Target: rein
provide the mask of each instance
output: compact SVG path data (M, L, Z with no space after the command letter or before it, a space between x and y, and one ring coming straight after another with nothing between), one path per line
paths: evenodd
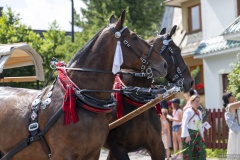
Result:
M113 74L112 72L104 70L85 68L74 68L66 67L65 69L65 64L54 59L51 64L51 68L55 67L58 71L58 81L60 85L65 92L63 107L59 107L59 108L48 121L41 131L39 129L39 125L37 121L37 117L38 117L37 113L39 108L44 109L51 103L51 99L53 87L54 83L48 90L47 98L43 102L39 98L43 92L39 94L32 104L32 110L30 116L30 123L28 127L29 134L27 138L21 141L11 150L5 155L0 160L7 160L9 159L22 150L34 142L40 140L44 143L44 147L45 147L48 153L49 159L51 160L51 152L50 148L47 143L44 136L55 123L59 118L64 111L66 115L67 114L64 118L64 124L68 124L72 119L72 122L76 122L78 119L75 108L77 103L84 108L90 110L94 112L102 112L102 109L98 108L92 108L87 104L83 104L80 99L85 103L91 100L96 100L93 102L101 102L100 104L106 103L104 105L105 109L104 113L110 112L109 108L114 106L116 103L114 98L112 98L106 102L104 102L95 98L88 96L83 96L83 94L75 94L78 88L71 80L66 74L66 70L76 70L80 71ZM116 38L121 40L121 42L129 48L142 62L141 71L143 73L145 69L148 79L153 77L152 69L150 65L148 65L148 61L151 55L153 50L153 46L152 45L145 60L142 56L140 56L135 50L131 48L131 46L128 41L123 39L120 34L128 27L123 27L120 31L116 31L115 27L111 27L111 29L114 33ZM89 91L91 92L96 90L84 90L85 92ZM77 101L76 100L78 97L80 100ZM65 76L59 76L63 74ZM138 90L134 92L138 93Z
M118 103L117 104L117 119L123 117L123 99L126 103L136 106L134 107L139 107L149 102L154 99L155 99L154 93L149 91L147 91L145 92L149 94L138 94L138 92L134 93L126 93L128 94L122 93L114 93L114 95ZM120 75L116 75L115 79L114 88L115 89L124 89L128 88L122 81L119 76ZM162 89L160 94L161 94L166 92L166 89ZM156 108L157 113L159 113L158 108ZM133 87L137 89L139 87ZM155 94L157 94L156 92ZM139 89L140 91L140 88Z

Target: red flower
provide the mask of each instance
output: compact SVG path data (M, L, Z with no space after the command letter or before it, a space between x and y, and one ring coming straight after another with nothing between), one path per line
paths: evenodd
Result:
M204 84L198 84L197 87L198 90L200 90L204 88Z

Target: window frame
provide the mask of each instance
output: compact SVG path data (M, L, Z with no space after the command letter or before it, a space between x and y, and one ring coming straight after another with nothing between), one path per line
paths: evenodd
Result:
M202 30L202 26L201 13L201 5L199 4L198 4L188 7L188 27L189 33L191 33L198 32ZM193 7L197 7L195 6L199 6L199 29L197 29L193 30L192 27L192 19L191 16L192 18L191 10Z
M223 92L224 94L227 90L227 86L228 88L229 81L227 75L228 77L228 73L224 73L226 74L222 74L222 82Z
M240 0L237 0L237 16L239 16L240 14Z

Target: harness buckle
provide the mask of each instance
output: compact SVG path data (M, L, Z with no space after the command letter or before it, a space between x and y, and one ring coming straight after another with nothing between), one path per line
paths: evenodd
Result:
M153 73L151 67L149 67L146 69L147 79L149 79L153 77Z
M28 128L29 131L33 131L37 130L39 126L38 123L31 123Z
M140 58L140 59L144 65L147 61L145 60L147 59L145 59L141 57Z

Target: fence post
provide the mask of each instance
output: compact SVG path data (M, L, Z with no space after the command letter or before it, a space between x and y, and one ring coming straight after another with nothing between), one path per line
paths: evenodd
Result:
M216 121L215 123L216 115L216 111L217 110L213 109L212 118L212 131L211 136L212 134L212 149L214 150L216 147Z

